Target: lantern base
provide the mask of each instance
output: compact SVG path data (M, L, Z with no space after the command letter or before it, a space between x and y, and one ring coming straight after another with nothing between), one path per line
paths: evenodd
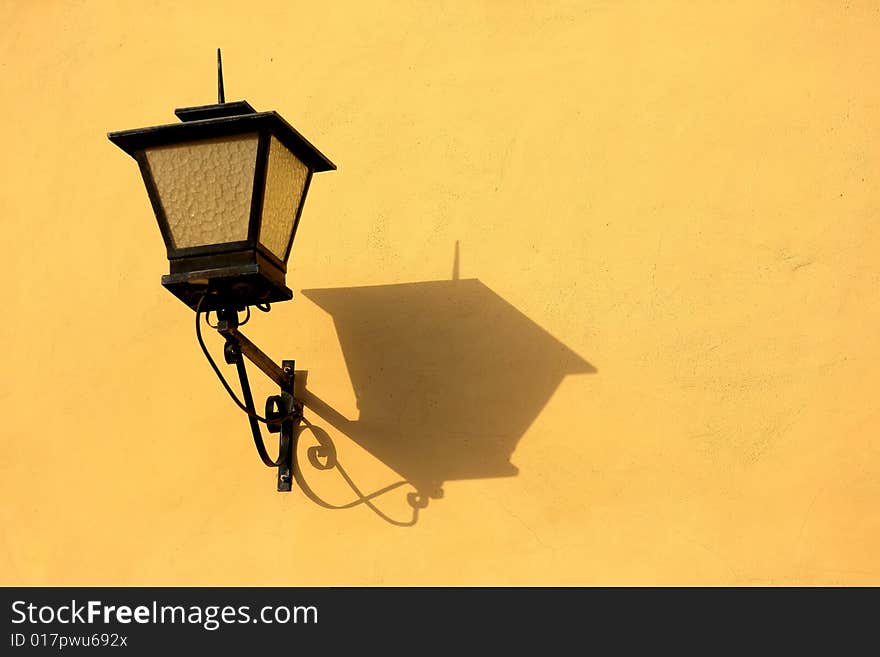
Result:
M241 265L169 274L162 277L162 285L194 311L204 296L201 308L203 312L228 308L243 308L249 305L275 303L290 300L294 293L284 285L283 276L280 281L257 262Z

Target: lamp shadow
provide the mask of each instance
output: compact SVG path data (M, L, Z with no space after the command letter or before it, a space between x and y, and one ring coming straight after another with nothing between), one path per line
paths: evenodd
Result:
M566 375L596 373L596 369L476 278L388 285L304 290L302 294L332 316L357 401L359 416L351 420L335 410L319 393L307 388L302 398L305 406L411 483L422 498L440 498L446 481L515 476L519 470L509 461L518 443Z

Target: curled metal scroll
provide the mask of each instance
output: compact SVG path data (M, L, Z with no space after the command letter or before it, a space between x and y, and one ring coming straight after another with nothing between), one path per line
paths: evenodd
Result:
M234 337L228 337L223 351L227 363L235 365L239 376L244 401L238 399L208 350L201 333L202 297L196 308L195 328L198 342L208 362L232 400L247 415L252 433L255 446L261 461L268 467L280 467L286 471L285 457L290 453L290 472L279 473L279 490L289 490L290 474L310 500L324 508L337 510L352 508L363 504L385 521L397 526L412 526L417 522L419 510L428 506L428 496L417 490L408 493L406 499L413 511L412 518L405 521L396 520L377 507L371 500L410 483L405 480L398 481L365 496L339 462L334 442L324 430L312 424L302 416L302 405L296 403L292 396L292 391L269 397L266 403L266 418L257 414L240 346ZM310 486L304 476L297 454L297 444L300 436L304 430L309 430L318 444L307 448L306 455L311 466L322 471L335 469L356 495L356 500L340 505L331 504L320 497ZM281 424L288 421L296 422L291 444L285 444L288 434L282 433L278 459L272 459L264 443L259 423L265 423L270 432L281 431ZM281 480L287 481L287 487L281 488Z

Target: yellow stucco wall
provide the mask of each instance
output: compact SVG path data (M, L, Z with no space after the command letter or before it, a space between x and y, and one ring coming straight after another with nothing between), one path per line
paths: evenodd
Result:
M7 2L0 4L0 88L5 117L0 186L4 271L0 370L0 584L285 584L880 584L880 300L880 86L880 13L875 2L511 2L393 3ZM314 179L287 276L297 298L253 319L246 332L276 359L294 358L337 421L308 415L334 439L345 468L366 492L406 477L435 495L411 528L394 527L364 509L325 511L295 493L274 493L274 474L258 463L245 422L215 380L193 340L193 314L160 286L166 255L135 163L106 140L106 132L173 121L172 108L214 102L213 48L223 46L227 96L280 112L340 166ZM338 476L306 470L317 492L336 504L351 499ZM385 513L404 522L411 516L406 487L376 500ZM459 281L452 281L455 243L460 243ZM259 400L273 389L254 374Z

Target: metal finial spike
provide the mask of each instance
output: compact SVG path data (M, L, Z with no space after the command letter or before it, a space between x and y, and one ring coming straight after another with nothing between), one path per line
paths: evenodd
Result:
M222 104L225 103L225 99L223 78L222 67L221 50L219 47L217 50L217 58L218 80L218 104Z

